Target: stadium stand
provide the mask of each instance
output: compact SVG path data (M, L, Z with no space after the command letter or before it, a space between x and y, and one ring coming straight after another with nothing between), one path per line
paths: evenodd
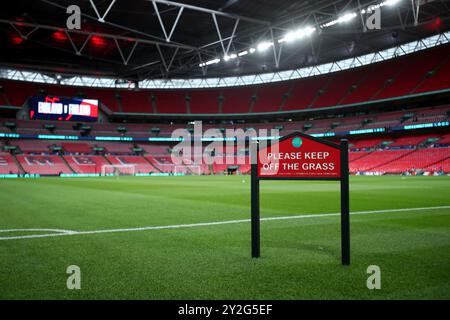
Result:
M442 145L450 145L450 133L448 134L442 135L438 141L435 143Z
M445 105L429 108L417 108L403 111L381 112L358 116L332 118L328 119L316 119L287 122L275 122L268 124L259 124L255 123L241 124L221 124L220 127L227 128L264 128L269 129L279 126L283 127L282 133L285 134L295 131L305 131L309 133L334 132L374 128L388 128L400 125L406 125L445 121L448 121L450 106ZM103 136L123 136L124 134L117 131L117 127L125 127L127 130L126 135L149 137L147 136L170 136L173 130L177 128L186 128L186 125L148 124L135 124L131 123L123 124L103 123L105 124L97 123L93 124L89 123L88 126L91 127L90 135ZM0 123L13 122L17 125L13 131L18 133L29 134L47 134L51 133L48 129L44 129L45 124L50 124L55 126L54 133L58 134L73 135L80 135L80 131L73 129L73 123L49 121L42 121L2 118ZM150 130L154 127L158 127L160 131L157 135ZM312 124L312 128L307 130L303 127L308 124ZM11 132L11 129L3 126L4 132ZM205 129L213 126L204 125Z
M247 88L242 88L223 89L222 94L223 99L222 104L222 113L248 113L252 104L252 98L255 92L254 88Z
M157 91L153 93L156 100L156 107L157 113L183 114L188 113L187 110L185 93L178 91Z
M320 108L359 103L381 99L395 98L415 93L431 92L450 88L450 79L446 76L450 68L450 45L445 45L414 54L407 55L396 59L325 75L308 77L303 79L252 87L227 88L220 91L215 89L195 90L165 90L151 91L147 90L133 91L122 89L111 89L75 88L51 85L33 84L14 81L0 81L4 89L3 98L0 103L22 106L30 96L40 93L64 96L81 95L98 99L109 109L115 112L140 113L197 114L269 112L297 110L311 108Z
M219 113L219 97L220 93L216 90L196 90L190 92L189 95L190 113L197 114L212 114Z
M67 142L63 142L62 145L63 148L66 153L84 154L88 154L92 152L92 150L91 146L87 143L82 143L78 142L78 143Z
M407 150L381 150L377 151L374 151L364 157L361 157L349 163L351 173L364 172L378 172L378 168L384 165L399 159L407 156L415 151Z
M317 94L325 84L328 80L327 76L320 76L307 79L298 80L294 82L292 90L287 99L284 108L283 106L283 111L302 109L308 108L312 103Z
M439 159L435 162L431 164L423 169L424 171L439 172L449 173L450 171L450 148L442 148L444 149L440 149L441 155L438 155ZM429 154L424 155L427 157L428 155ZM421 164L420 167L422 167Z
M250 169L248 155L244 165L237 162L243 152L234 147L233 163L195 164L191 158L183 159L183 163L179 165L173 165L170 153L170 145L162 144L140 144L135 146L143 149L144 156L133 155L133 144L129 142L105 142L93 144L82 142L64 142L60 144L65 155L61 156L53 155L50 146L56 145L55 141L27 140L14 140L14 145L18 146L20 154L14 155L1 151L0 160L0 166L1 174L22 172L46 175L56 175L62 173L100 173L103 165L115 164L120 165L132 164L136 166L136 173L162 172L196 174L219 174L225 172L231 167L236 166L240 173L247 173ZM450 134L421 134L423 135L392 137L388 136L354 140L350 141L350 172L355 173L367 172L390 173L395 174L416 171L439 171L450 172L448 164L450 160ZM93 146L104 146L106 155L94 155ZM216 160L223 156L215 156Z
M269 112L278 111L281 109L285 95L289 92L290 86L287 84L281 84L276 86L261 86L257 88L256 98L255 102L251 111L256 113L261 112Z
M72 155L70 156L63 156L63 158L66 162L69 167L76 173L101 173L102 167L103 165L107 165L111 164L102 156L82 155Z
M171 158L170 155L163 156L161 155L156 156L148 155L144 157L149 161L150 164L160 172L168 173L172 173L176 172L176 167L173 163Z
M352 72L338 73L331 78L326 86L322 88L323 93L319 95L313 104L315 108L327 107L332 106L339 105L340 103L350 91L353 85L354 85L364 76L365 70L363 69L357 69Z
M373 97L382 87L391 74L392 70L390 66L382 63L361 67L363 75L359 80L352 84L353 88L351 88L347 95L341 102L343 104L352 104L357 103L363 101L370 101Z
M0 90L0 107L1 105L6 106L10 105L10 102L9 102L7 97L5 93L2 91L4 90Z
M99 100L101 104L106 105L108 109L112 111L117 112L121 111L119 106L119 102L116 95L116 92L112 90L104 89L103 89L82 88L82 92L84 96L94 99L98 99Z
M422 143L428 140L428 139L436 137L437 136L431 135L421 135L417 136L411 136L403 137L396 139L393 143L389 144L389 148L398 147L405 147L407 146L414 147L421 143Z
M143 144L139 144L138 147L141 147L146 152L153 155L167 155L169 152L170 145L161 145Z
M385 173L400 173L413 171L418 170L425 170L433 165L433 171L439 171L443 169L444 164L445 160L450 157L450 148L428 148L426 149L420 149L413 152L404 157L401 157L381 166L375 168L374 170Z
M122 112L131 113L153 113L153 109L150 95L148 91L145 92L141 91L123 91L123 90L118 93L121 101Z
M48 142L50 141L32 140L17 140L12 143L12 145L14 145L18 147L22 152L27 153L31 153L31 154L35 153L39 154L40 153L48 153L49 151L49 146L52 144Z
M14 157L8 153L0 152L0 174L17 174L22 173L22 171L19 167Z
M98 147L103 147L107 153L116 154L127 154L131 153L131 149L132 145L131 144L127 144L115 142L97 142L96 145Z
M139 156L106 156L106 159L113 165L134 165L135 167L135 172L138 173L145 173L158 172L158 170L150 164L150 163L146 158Z
M66 164L61 157L52 155L17 155L16 157L19 162L25 173L45 175L58 175L61 173L72 173L72 171Z
M36 88L34 84L24 82L12 81L1 81L0 84L3 86L4 94L6 98L5 100L9 102L9 105L16 106L23 106L29 97L38 94L38 90Z
M415 91L418 93L428 92L429 91L447 89L448 87L448 75L450 71L450 60L448 57L441 65L434 69L434 70L431 74L427 76L426 80L421 83Z
M374 148L379 145L384 141L388 139L384 138L373 138L371 139L366 139L350 141L349 146L350 150L357 150Z
M402 68L401 72L398 73L396 77L393 78L393 82L383 90L377 98L382 99L414 93L415 89L423 82L426 82L428 72L431 72L446 60L450 53L449 47L447 46L443 48L427 50L419 55L413 55L410 57L403 57L390 62L391 65L394 61L396 64L396 68ZM398 63L403 63L402 67L398 67ZM415 66L412 69L411 66ZM435 90L436 88L431 89Z
M434 48L357 68L267 85L237 87L218 89L152 90L103 89L87 87L72 87L1 80L0 105L23 106L30 97L37 94L65 96L82 96L100 100L105 112L158 115L163 114L195 115L206 114L253 114L325 108L407 96L414 93L427 93L450 88L450 45L442 45ZM362 172L401 173L414 171L449 172L450 135L442 130L419 133L414 131L390 133L390 129L405 126L449 122L450 108L447 101L433 103L429 106L425 103L415 103L413 108L394 108L389 101L388 111L379 106L359 113L347 113L343 107L340 114L305 117L295 117L288 121L276 118L269 122L222 122L218 124L204 124L203 130L210 128L237 129L266 129L281 128L280 134L285 135L297 131L313 134L336 134L358 130L366 130L382 128L384 133L364 135L360 139L350 135L350 169L352 173ZM193 168L192 159L183 159L183 163L178 169L173 165L170 155L170 149L175 143L141 143L111 141L67 141L39 139L0 139L1 145L17 146L16 150L0 153L0 173L23 172L44 174L75 173L99 173L104 164L135 164L138 172L183 172L188 174L197 169L203 174L222 173L231 168L229 164L200 164L198 169ZM26 113L22 113L16 118L0 118L0 132L30 135L50 135L116 137L170 137L174 129L191 127L186 123L153 123L113 122L77 124L70 122L27 120ZM233 158L245 157L247 153L234 149ZM248 172L251 168L247 165L237 165L239 172ZM52 151L53 146L60 146L62 150ZM143 152L135 152L135 147L142 148ZM90 129L80 129L84 125ZM6 125L13 122L16 126Z

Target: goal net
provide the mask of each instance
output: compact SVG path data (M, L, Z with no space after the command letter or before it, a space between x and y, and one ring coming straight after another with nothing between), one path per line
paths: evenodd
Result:
M104 176L134 176L136 171L136 165L129 164L127 165L103 165L101 169L101 175Z
M197 165L176 165L175 168L174 173L178 174L191 175L200 175L202 174L202 170L201 166Z

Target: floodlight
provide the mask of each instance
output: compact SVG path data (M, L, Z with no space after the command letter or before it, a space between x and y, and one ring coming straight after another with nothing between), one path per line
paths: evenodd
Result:
M348 13L338 18L338 22L341 23L345 23L352 20L353 19L358 15L355 13Z
M257 49L259 52L263 52L270 48L270 47L274 45L273 44L272 42L268 42L264 41L264 42L259 43L257 47Z
M389 6L393 6L400 2L400 0L386 0L384 4Z
M297 39L297 33L293 31L291 31L287 33L281 40L284 40L281 42L291 42Z

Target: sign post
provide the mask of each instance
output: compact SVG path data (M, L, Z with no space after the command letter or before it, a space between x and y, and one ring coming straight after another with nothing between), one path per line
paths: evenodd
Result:
M252 257L256 258L260 257L260 210L259 205L260 207L259 192L260 188L259 187L259 180L257 176L257 165L252 163L251 168L251 222L252 220L251 227L252 251Z
M260 151L257 146L256 151L257 162L251 164L251 222L252 258L260 258L260 211L259 184L260 180L307 180L340 181L341 205L341 257L343 265L350 265L350 227L349 204L349 179L348 156L348 140L342 139L340 145L301 133L296 132L282 138L277 142Z
M348 142L346 139L342 139L341 142L341 177L340 181L341 203L341 259L343 265L350 265L350 220L349 197L349 176L348 153Z

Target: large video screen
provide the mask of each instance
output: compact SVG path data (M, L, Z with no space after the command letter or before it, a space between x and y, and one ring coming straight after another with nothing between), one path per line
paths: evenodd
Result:
M98 107L99 101L95 99L67 98L44 96L35 96L30 99L29 105L30 109L30 119L54 120L63 121L88 121L93 122L98 120Z

